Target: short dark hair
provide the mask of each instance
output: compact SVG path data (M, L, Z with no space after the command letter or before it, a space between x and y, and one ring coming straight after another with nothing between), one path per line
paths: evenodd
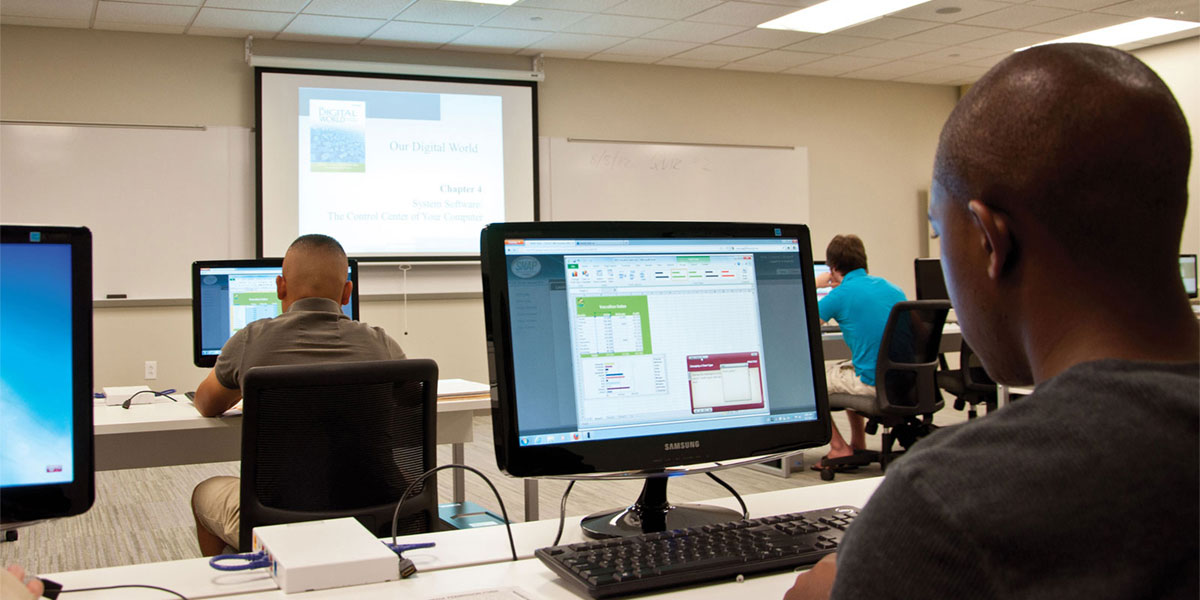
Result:
M858 236L851 234L835 236L830 242L826 250L826 260L827 266L843 274L859 269L867 270L867 258L863 241Z
M335 239L327 235L314 233L300 236L289 246L289 250L292 248L298 248L306 250L324 250L345 257L346 254L341 244Z

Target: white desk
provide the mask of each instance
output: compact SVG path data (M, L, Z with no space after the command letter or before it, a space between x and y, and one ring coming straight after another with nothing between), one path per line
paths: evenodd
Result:
M94 406L95 462L97 470L140 468L240 460L241 416L211 418L201 416L183 394L171 394L180 400L175 402L162 398L151 404L136 404L127 409L117 406ZM473 441L473 411L490 409L490 397L485 395L438 398L437 444L451 444L454 462L462 463L464 455L464 444ZM461 471L456 471L454 478L454 502L462 502L465 498L464 478Z
M534 549L552 544L558 520L554 519L512 525L519 561L512 562L503 526L406 536L404 542L436 541L434 548L405 552L421 571L405 581L305 593L301 596L282 594L263 570L227 574L210 569L205 558L49 574L44 575L68 588L91 587L119 584L150 584L173 589L190 598L227 597L282 600L287 599L301 600L335 598L408 598L414 600L444 596L452 593L516 585L539 599L580 599L532 556ZM864 506L883 478L870 478L743 496L752 517L843 505ZM787 572L775 575L749 578L745 584L723 583L698 589L669 592L666 597L710 598L743 592L770 599L780 598L794 579L794 574ZM135 591L149 599L167 596L127 589L73 594L71 600L97 600L137 598ZM583 541L578 516L567 518L561 544ZM705 502L736 509L737 503L731 496Z
M840 360L852 358L848 345L846 345L841 332L826 332L821 335L824 360ZM940 353L955 352L960 352L962 339L961 330L957 323L946 323L943 328L940 349Z

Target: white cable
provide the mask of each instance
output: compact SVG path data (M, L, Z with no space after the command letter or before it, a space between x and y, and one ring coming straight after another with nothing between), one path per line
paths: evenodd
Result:
M412 264L402 264L398 267L402 273L402 286L403 308L404 323L403 328L403 335L408 336L408 306L407 283L407 272L412 269Z

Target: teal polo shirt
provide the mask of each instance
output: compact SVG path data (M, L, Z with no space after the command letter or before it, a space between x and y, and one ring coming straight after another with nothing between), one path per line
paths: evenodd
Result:
M845 275L840 284L818 303L819 316L824 322L834 318L839 325L844 338L852 353L852 361L856 374L864 384L874 386L878 353L883 333L893 304L907 299L899 288L882 278L869 275L864 269L857 269Z

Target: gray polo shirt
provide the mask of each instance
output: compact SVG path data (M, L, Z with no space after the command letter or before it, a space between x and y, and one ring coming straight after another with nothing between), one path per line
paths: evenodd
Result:
M215 377L221 385L230 389L239 389L246 372L252 367L260 366L398 359L406 358L403 350L383 329L353 320L343 314L337 302L326 298L311 297L295 301L286 312L274 318L252 322L231 336L224 346L214 366Z

